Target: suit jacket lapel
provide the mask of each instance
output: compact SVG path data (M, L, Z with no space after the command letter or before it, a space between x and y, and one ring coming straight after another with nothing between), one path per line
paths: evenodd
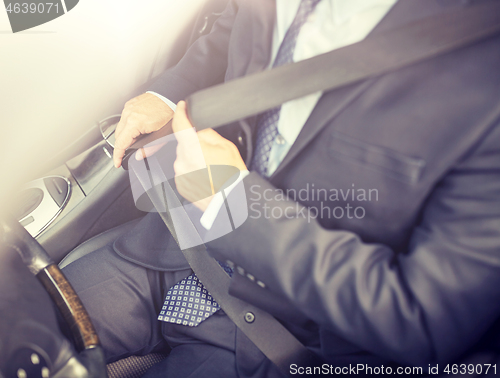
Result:
M249 20L251 23L248 29L248 36L247 47L249 50L248 54L242 57L238 57L238 64L234 65L238 68L231 68L231 70L226 76L226 80L230 80L266 70L270 64L272 49L273 37L276 20L276 0L253 0L244 3L244 6L249 7L247 10L251 16ZM257 116L255 115L239 121L238 122L246 135L247 142L246 147L248 155L244 157L246 162L250 164L253 151L253 143L252 138Z
M238 17L235 22L232 32L238 36L243 35L243 44L241 38L234 38L230 41L229 62L225 78L226 82L241 77L265 70L268 67L271 55L274 26L276 21L276 5L274 0L253 0L251 1L240 1L238 13Z
M273 33L276 20L276 4L275 0L259 0L261 1L252 0L250 3L255 15L252 19L252 28L251 57L245 75L248 75L265 70L269 65L271 57Z
M315 137L323 128L329 120L333 118L354 100L374 81L370 80L365 82L339 90L326 93L321 98L302 129L287 155L270 178L270 181L279 174Z

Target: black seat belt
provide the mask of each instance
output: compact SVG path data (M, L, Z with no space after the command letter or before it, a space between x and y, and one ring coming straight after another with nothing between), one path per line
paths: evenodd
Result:
M197 130L221 126L270 109L287 101L320 91L331 90L358 82L458 49L500 33L500 1L465 7L436 16L417 21L395 29L369 37L363 41L313 58L235 80L197 92L187 98L189 119ZM291 375L290 365L305 366L320 366L321 360L306 348L271 315L256 307L229 295L230 278L209 254L200 236L199 245L182 251L195 274L229 317L262 352L286 375ZM169 210L161 211L166 203L171 208L179 208L180 203L166 177L153 177L159 174L156 169L148 169L148 177L144 177L144 173L134 171L145 189L152 186L148 183L161 182L146 192L174 238L178 241L174 224L185 224L190 234L196 233L196 229L185 211L176 211L174 215L183 219L173 219ZM137 149L158 138L166 135L169 131L165 127L159 131L148 135L130 147Z
M144 188L151 188L150 183L160 183L147 191L148 196L175 240L179 245L178 231L190 236L192 243L198 245L182 251L191 268L208 291L228 316L236 325L261 351L287 375L289 370L290 364L295 363L299 366L312 366L323 362L306 348L273 317L268 313L229 294L230 278L216 261L208 253L205 245L186 211L179 211L182 207L179 199L170 185L169 181L160 168L151 165L155 163L154 159L145 158L146 170L136 169L134 163L130 166ZM167 211L169 208L178 210L174 212ZM276 343L270 341L280 340ZM197 240L192 239L197 236ZM180 224L183 228L179 229Z

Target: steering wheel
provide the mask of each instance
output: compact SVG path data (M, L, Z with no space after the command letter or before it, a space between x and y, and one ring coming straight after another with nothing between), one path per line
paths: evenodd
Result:
M74 290L61 271L38 242L13 218L4 216L0 221L0 378L63 377L88 378L107 378L105 359L99 340L88 314ZM71 335L72 343L65 337L59 328L57 320L58 316L63 318ZM57 314L49 298L54 302L60 314Z

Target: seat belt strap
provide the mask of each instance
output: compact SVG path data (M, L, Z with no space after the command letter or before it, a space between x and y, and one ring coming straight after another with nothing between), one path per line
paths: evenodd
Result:
M500 1L470 6L464 6L459 9L413 22L386 32L382 32L369 37L362 41L306 60L240 78L196 92L186 99L189 118L194 127L199 130L225 125L276 107L288 101L302 97L315 92L337 89L405 67L455 50L499 33L500 29Z
M133 171L176 242L179 244L179 232L189 236L196 246L181 250L194 273L228 316L243 333L260 349L262 353L278 367L286 376L290 376L290 364L296 364L300 366L320 366L323 362L319 357L310 351L302 344L279 322L272 316L266 312L229 294L230 278L216 261L208 253L205 245L188 215L164 174L160 165L153 157L143 159L147 169L138 169L136 164L129 165ZM168 211L175 208L175 212ZM154 186L150 183L159 183Z

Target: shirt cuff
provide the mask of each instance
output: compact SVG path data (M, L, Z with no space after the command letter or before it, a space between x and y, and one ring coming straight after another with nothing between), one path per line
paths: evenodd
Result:
M211 229L218 215L221 208L224 204L224 198L220 191L215 194L201 218L200 221L201 225L207 230ZM229 186L223 190L226 197L227 198L233 189L237 185L250 173L247 169L239 172L239 177Z
M176 110L176 104L175 104L171 101L163 96L155 92L151 91L147 91L146 93L150 93L150 94L154 95L163 101L175 112Z

